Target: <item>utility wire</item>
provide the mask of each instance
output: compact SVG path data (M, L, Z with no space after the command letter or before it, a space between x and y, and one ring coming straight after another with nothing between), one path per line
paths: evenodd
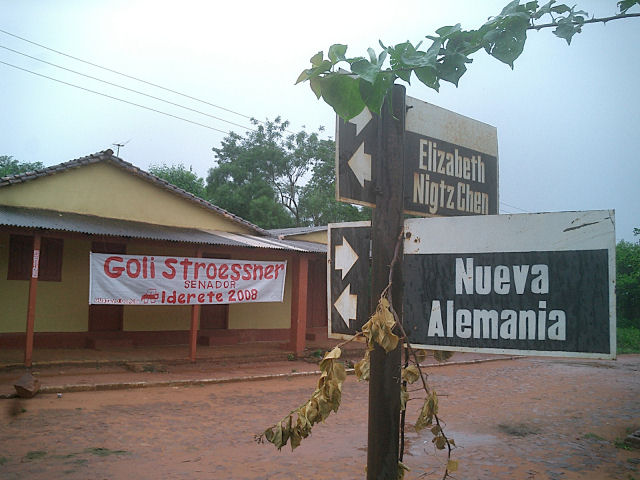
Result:
M0 28L0 32L18 39L72 59L92 66L128 78L169 92L228 112L251 120L254 118L235 111L189 95L133 76L97 64L51 48L44 45L9 32ZM258 123L266 124L266 122L255 119ZM290 133L296 133L289 130L285 130Z
M520 211L526 213L531 213L528 211L523 209L505 202L501 201L500 200L500 204L504 205L509 207Z
M208 125L197 122L172 114L123 99L77 85L51 77L2 61L0 63L16 69L30 73L40 77L44 78L63 84L89 92L98 95L151 111L180 120L206 128L212 130L228 135L231 133L229 132L212 127Z
M254 131L255 129L241 125L207 113L158 97L105 80L74 70L65 67L24 53L2 45L0 45L1 48L20 55L75 74L100 82L156 100L190 111L239 127L248 130Z

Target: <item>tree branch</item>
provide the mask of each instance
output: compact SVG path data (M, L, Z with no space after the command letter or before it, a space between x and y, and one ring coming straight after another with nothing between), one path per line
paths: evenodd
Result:
M588 19L581 22L570 22L574 25L579 25L597 23L606 23L610 21L623 19L627 18L640 17L640 13L626 13L624 14L620 14L608 17L596 18ZM544 24L538 24L540 25L533 24L528 27L527 30L540 30L544 28L551 28L561 26L557 21L553 21L555 22Z

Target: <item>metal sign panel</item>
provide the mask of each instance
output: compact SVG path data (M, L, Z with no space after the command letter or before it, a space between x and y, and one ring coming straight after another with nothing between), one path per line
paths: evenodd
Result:
M347 339L354 335L368 319L370 307L369 303L371 232L371 223L368 221L328 224L328 236L329 240L327 258L328 266L327 270L328 300L328 334L330 338L338 338Z
M407 214L430 216L487 215L498 213L498 170L497 129L491 126L408 96L404 148L404 181L405 187L404 210ZM336 194L339 201L375 207L375 168L378 133L378 118L366 109L348 123L338 117L336 124Z
M430 349L594 358L615 358L615 244L614 211L596 211L405 220L404 265L404 325L412 345Z

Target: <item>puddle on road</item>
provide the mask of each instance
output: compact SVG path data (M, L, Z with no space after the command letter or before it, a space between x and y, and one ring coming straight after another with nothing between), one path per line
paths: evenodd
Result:
M464 448L490 445L500 442L500 439L493 435L446 430L447 436L453 438L458 448ZM407 442L407 454L414 456L421 456L425 451L432 452L434 448L431 439L430 435L425 436L421 435L419 438L410 438Z

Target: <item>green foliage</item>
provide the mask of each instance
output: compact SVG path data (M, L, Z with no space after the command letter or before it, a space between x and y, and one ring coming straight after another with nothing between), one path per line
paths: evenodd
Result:
M513 0L505 6L499 14L491 17L478 30L463 30L460 24L441 27L434 34L425 37L432 42L426 49L420 49L422 41L414 45L408 41L392 46L386 46L379 41L382 51L378 54L372 49L368 48L368 57L347 57L347 45L335 44L330 47L326 58L321 50L310 59L311 66L300 74L296 83L308 81L314 94L333 107L336 113L346 119L354 118L366 107L371 111L379 114L386 96L397 79L410 83L414 77L428 87L438 91L442 80L457 86L472 60L469 56L482 49L491 56L513 68L515 60L522 54L527 38L527 30L554 27L553 33L570 44L574 35L580 32L588 16L587 12L551 0L541 7L536 0L520 4L520 0ZM619 18L623 18L627 11L640 2L631 0L618 1ZM540 20L550 19L551 23L541 25ZM348 66L350 70L341 70Z
M217 161L217 166L209 170L206 189L209 199L215 204L243 218L264 228L290 227L295 225L295 220L283 203L278 191L285 183L285 179L292 178L290 184L294 195L293 202L297 202L298 194L296 187L302 176L304 169L298 167L302 162L298 159L292 159L287 148L285 133L288 123L277 118L272 122L268 121L265 125L260 125L254 120L257 130L249 132L243 137L233 132L223 139L220 148L213 148ZM283 195L291 189L284 187Z
M632 327L617 327L617 354L634 354L640 353L640 329Z
M336 200L335 190L335 142L328 141L321 147L327 150L318 154L318 161L314 164L311 178L307 184L302 188L300 202L300 209L302 220L306 224L319 226L334 222L343 222L363 220L369 220L371 216L371 208L361 208L345 203Z
M149 172L156 176L165 180L173 185L178 187L200 198L205 198L205 188L204 179L200 178L193 172L191 167L187 170L183 164L171 165L161 164L163 165L151 165L149 168Z
M45 168L41 162L34 162L30 163L26 162L21 162L15 159L11 156L0 156L0 178L6 176L18 174L36 170Z
M323 225L331 222L363 219L368 215L356 207L335 201L335 172L334 168L335 142L330 139L321 139L318 132L310 134L303 130L292 134L286 133L289 123L278 118L263 123L253 120L256 129L243 136L233 133L224 138L220 148L213 148L218 165L209 170L206 189L209 199L215 204L264 228L281 228L308 225Z
M633 243L622 240L616 245L616 297L618 324L619 326L640 328L640 242Z

